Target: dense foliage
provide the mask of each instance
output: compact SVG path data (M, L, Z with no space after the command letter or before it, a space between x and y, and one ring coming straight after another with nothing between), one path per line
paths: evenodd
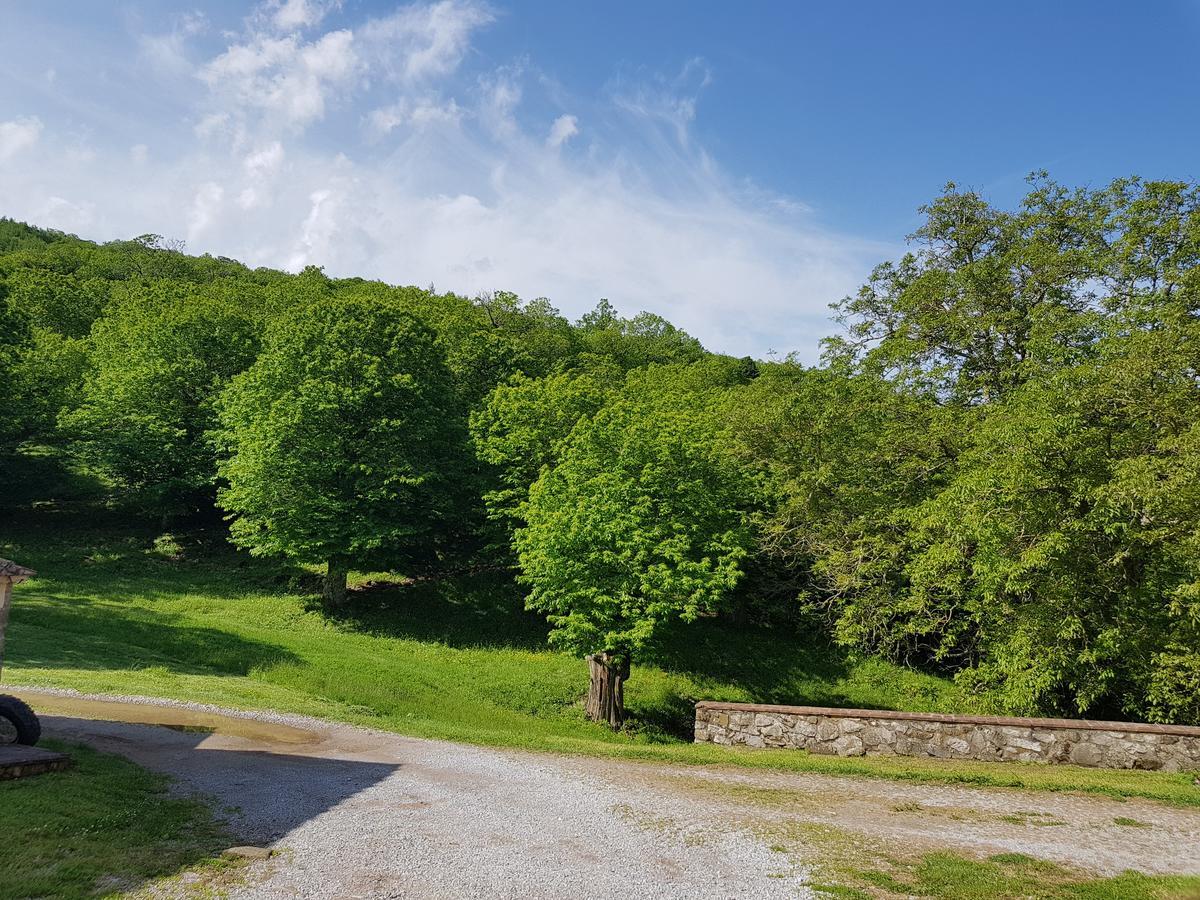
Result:
M432 331L409 313L373 299L338 298L310 303L280 317L271 328L260 356L248 370L234 379L220 400L218 444L221 448L219 504L231 514L232 541L258 554L277 555L327 566L325 597L333 605L343 601L348 568L369 563L408 570L433 554L456 511L453 499L466 439L449 374Z
M736 587L752 541L745 507L754 494L743 468L725 445L721 423L728 398L725 382L709 377L703 364L687 367L652 367L634 372L599 411L581 418L558 449L557 465L542 465L522 510L524 522L514 533L522 581L530 585L529 606L548 616L552 642L583 653L606 652L615 665L626 666L631 656L651 646L662 625L676 618L686 622L717 611Z
M220 510L234 541L254 551L327 566L336 588L350 566L428 574L472 565L509 566L560 647L627 667L630 656L656 653L662 632L703 615L750 618L779 629L823 629L847 647L955 676L968 703L984 710L1200 722L1200 187L1127 178L1100 189L1068 189L1037 175L1019 208L1005 211L952 184L926 208L908 254L877 267L859 293L834 305L843 333L827 341L821 366L722 358L654 314L622 318L606 300L573 324L543 299L526 302L503 291L474 299L305 271L296 276L183 253L154 234L106 246L0 219L0 451L53 446L104 477L120 497L166 520Z

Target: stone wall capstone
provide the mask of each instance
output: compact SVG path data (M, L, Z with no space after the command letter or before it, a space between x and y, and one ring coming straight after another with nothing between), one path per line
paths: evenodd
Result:
M966 760L1064 763L1092 767L1177 771L1200 771L1200 727L1078 720L964 716L924 713L730 703L703 701L696 704L695 741L760 748L803 749L813 753L843 756L894 755Z

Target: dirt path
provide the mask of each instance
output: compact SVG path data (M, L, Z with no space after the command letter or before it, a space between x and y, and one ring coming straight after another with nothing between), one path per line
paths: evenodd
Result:
M976 857L1014 851L1105 875L1133 869L1150 873L1200 873L1200 812L1142 802L1030 792L916 785L864 779L645 764L503 751L414 739L290 716L231 714L206 707L113 701L20 691L44 716L45 733L125 755L143 766L174 775L184 787L210 795L227 809L240 840L278 848L273 860L254 863L235 897L805 897L823 856L858 852L952 850Z

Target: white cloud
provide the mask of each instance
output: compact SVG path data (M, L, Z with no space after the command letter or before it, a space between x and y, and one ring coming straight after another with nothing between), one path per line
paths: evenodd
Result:
M215 112L204 116L195 126L193 130L197 137L205 139L228 133L230 129L231 118L228 112Z
M340 2L321 2L321 0L274 0L264 6L264 11L273 26L282 31L290 31L315 27L333 9L340 7Z
M382 137L402 126L409 126L418 129L436 125L457 123L462 117L464 112L453 98L444 102L430 98L415 101L408 98L402 98L394 104L372 110L367 117L367 124L370 134L376 138Z
M555 120L550 130L546 143L550 148L557 148L574 136L579 133L578 120L574 115L562 115Z
M447 74L457 69L469 47L472 32L494 20L494 14L487 5L471 0L441 0L430 5L416 4L401 7L389 16L369 21L361 30L363 41L370 46L383 69L393 79L411 81Z
M14 157L18 154L36 144L43 129L43 125L40 119L36 117L24 117L13 120L0 122L0 161L5 161Z
M188 49L188 40L203 34L208 30L208 21L201 12L189 12L175 17L171 30L160 34L142 34L138 36L139 52L142 57L159 74L177 77L190 76L194 70Z
M284 156L284 150L282 144L278 141L274 141L257 151L247 155L243 161L243 167L250 176L260 178L273 174L281 166Z
M187 227L187 233L189 242L193 241L200 237L213 225L220 214L224 192L222 186L214 182L207 182L199 187L194 196L188 216Z
M831 330L825 305L853 290L873 262L895 250L822 230L803 203L732 179L697 143L691 129L701 91L712 74L695 62L673 78L619 79L598 100L568 95L529 60L483 65L471 52L471 36L495 16L482 4L447 0L401 8L387 18L322 30L314 16L330 4L270 4L208 62L193 66L209 93L198 101L181 92L177 116L169 123L136 122L143 144L98 146L94 162L70 156L71 134L48 126L45 152L29 153L44 129L36 117L0 123L0 192L7 214L104 240L150 232L186 238L190 249L293 270L315 263L335 275L356 275L461 292L508 289L527 297L546 296L575 317L606 296L627 315L646 308L664 315L717 349L742 354L799 348L815 359L817 338ZM580 133L580 120L587 121L587 152L562 154L561 147ZM574 110L546 127L545 108Z
M248 110L258 111L279 122L298 128L323 118L329 98L340 88L350 84L359 68L352 31L347 30L331 31L312 42L305 43L294 35L280 38L258 35L248 42L232 46L204 67L201 76L223 102L244 114ZM214 112L206 120L223 114Z

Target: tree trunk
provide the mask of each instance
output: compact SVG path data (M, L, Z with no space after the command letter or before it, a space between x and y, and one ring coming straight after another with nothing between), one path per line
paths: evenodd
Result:
M606 723L615 730L619 730L625 721L625 709L623 699L623 683L629 677L630 667L628 654L603 653L587 656L590 675L589 692L586 705L586 713L589 720Z
M322 599L325 606L331 609L340 607L345 604L348 566L344 560L338 557L331 557L327 566L327 573L324 580Z
M11 600L11 592L12 584L10 579L4 576L0 576L0 672L2 669L4 656L5 634L9 617L9 611Z

